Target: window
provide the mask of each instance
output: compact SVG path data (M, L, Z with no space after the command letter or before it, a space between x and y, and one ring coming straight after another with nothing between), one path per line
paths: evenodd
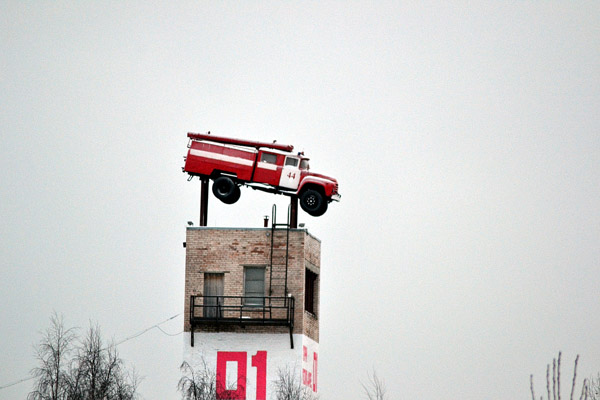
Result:
M261 156L261 157L260 161L272 164L276 164L277 160L277 156L274 154L269 153L265 153L263 152Z
M244 267L244 305L253 306L264 306L265 286L265 267Z
M308 159L303 159L300 164L300 169L307 170L309 170L309 163Z
M305 273L305 310L315 315L316 315L316 310L315 308L317 289L316 290L318 275L306 268Z
M297 167L298 165L298 159L290 157L287 157L285 163L286 166L290 166Z

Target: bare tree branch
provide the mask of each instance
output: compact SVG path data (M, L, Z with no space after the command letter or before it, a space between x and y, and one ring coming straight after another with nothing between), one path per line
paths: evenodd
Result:
M288 366L288 367L278 370L276 379L273 383L275 388L275 395L276 400L313 400L317 398L308 386L303 385L300 378L300 374L294 367L293 369Z
M184 361L180 367L183 374L178 383L177 388L182 394L182 400L212 400L216 399L216 375L214 370L209 369L204 359L202 359L202 365L200 370L196 370L188 363Z
M550 370L550 366L551 365L547 364L546 374L547 388L547 399L550 400L550 376L549 378Z
M41 364L30 372L35 378L34 390L28 394L28 400L61 400L66 399L65 389L64 384L66 380L65 371L68 358L73 349L72 344L76 337L74 328L65 329L62 314L60 317L55 311L50 318L50 326L46 331L36 350L38 362Z
M114 345L104 347L101 337L99 327L91 325L84 338L77 345L73 344L77 338L74 329L65 329L62 319L54 314L51 318L51 325L38 347L38 358L41 365L33 370L36 378L34 389L28 396L28 400L133 400L137 398L138 378L134 371L130 372L126 371Z
M553 359L553 400L557 400L556 393L556 359Z
M600 400L600 374L599 372L595 378L590 378L586 381L588 382L589 396L590 400Z
M361 384L368 400L385 400L387 390L384 381L378 377L374 369L372 373L368 377L368 381L366 384L362 383Z
M561 365L562 353L558 352L558 358L553 358L552 369L552 392L550 388L550 365L547 363L546 374L546 378L547 400L561 400L560 377L561 373L560 369ZM582 385L580 400L600 400L600 375L599 373L598 382L598 397L592 397L589 386L589 381L585 378ZM572 400L575 393L579 355L577 355L575 359L570 396L570 400ZM533 378L533 375L530 375L530 388L533 400L535 399ZM544 400L542 395L539 399Z
M560 381L560 373L561 357L561 353L559 350L557 365L557 396L558 400L561 400Z
M584 381L582 387L582 391L580 396L580 400L588 400L588 386L587 379L584 379Z
M574 364L574 370L573 375L572 386L570 396L570 400L573 400L574 391L575 391L576 380L577 368L579 357L579 355L577 355Z

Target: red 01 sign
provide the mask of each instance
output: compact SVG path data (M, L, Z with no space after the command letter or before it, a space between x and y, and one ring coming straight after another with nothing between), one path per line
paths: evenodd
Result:
M306 368L302 368L302 381L303 385L307 386L313 390L313 392L317 392L317 373L318 355L314 351L312 360L308 359L308 351L307 346L303 346L303 364L305 365L312 361L312 368L312 372Z
M216 391L217 399L238 400L246 400L247 353L248 352L217 352ZM252 367L257 368L256 379L256 400L266 400L266 381L267 351L258 351L251 359ZM227 362L236 362L237 366L237 382L235 390L228 390L226 381L227 371Z
M216 383L216 398L219 400L246 400L247 372L247 352L240 352L218 351L217 356ZM256 400L266 400L267 388L267 351L257 351L256 355L251 356L251 366L256 368ZM302 381L303 385L308 386L315 392L317 391L317 353L313 353L312 371L310 372L303 368L302 373ZM236 389L227 389L227 373L228 363L236 363L237 367L237 374ZM306 347L303 348L303 361L307 362Z

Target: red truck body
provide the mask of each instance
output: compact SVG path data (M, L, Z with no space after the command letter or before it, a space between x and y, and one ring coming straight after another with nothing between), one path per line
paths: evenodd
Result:
M327 209L327 204L332 201L339 201L338 184L336 179L309 171L308 159L302 153L293 154L293 146L274 143L260 142L215 136L208 134L187 133L191 141L183 170L192 176L202 176L214 179L213 192L217 198L230 205L239 199L239 186L244 185L260 190L299 197L301 207L308 213L314 216L322 215Z

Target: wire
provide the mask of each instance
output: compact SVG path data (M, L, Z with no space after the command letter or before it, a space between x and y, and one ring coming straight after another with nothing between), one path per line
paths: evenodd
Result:
M115 343L115 347L130 340L134 339L155 328L156 328L164 334L168 336L176 336L182 333L184 331L174 334L170 334L164 331L160 326L165 323L172 320L181 315L181 312L161 322L155 324L143 330L120 341ZM23 378L11 383L0 386L0 390L8 388L27 381L31 380L35 378L35 376L28 376L30 377Z
M115 346L117 346L128 341L138 337L151 330L155 328L157 328L163 332L164 333L168 335L167 333L162 330L159 326L181 315L181 313L179 313L163 321L153 325L143 330L116 343Z
M157 327L162 333L168 336L177 336L183 333L183 330L177 333L173 334L171 334L163 330L162 328L158 327Z
M33 376L29 376L31 377L24 378L14 382L1 386L0 385L0 390L10 387L11 387L20 383L28 381L34 379L34 377Z

